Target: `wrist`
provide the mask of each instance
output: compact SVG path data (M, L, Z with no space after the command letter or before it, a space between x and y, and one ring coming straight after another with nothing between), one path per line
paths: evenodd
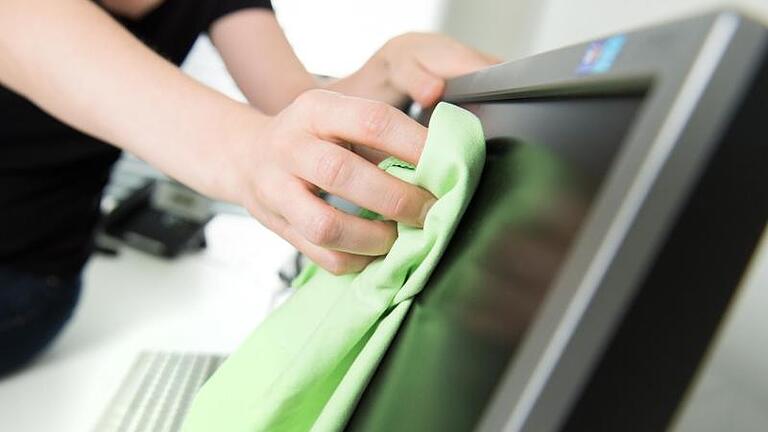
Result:
M258 143L259 137L265 134L267 124L271 118L244 104L226 118L226 125L222 129L224 133L220 148L215 149L216 154L212 158L212 172L209 178L210 195L221 200L239 205L245 205L247 183L246 179L248 171L254 168L246 166L248 162L254 160L252 154L258 150Z

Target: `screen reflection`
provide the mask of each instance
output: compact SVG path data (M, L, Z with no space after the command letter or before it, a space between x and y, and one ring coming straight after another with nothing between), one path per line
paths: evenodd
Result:
M469 109L480 117L488 138L486 164L476 192L448 248L424 290L415 300L405 322L373 378L348 426L348 430L385 431L467 431L475 425L515 352L567 254L579 230L619 143L638 105L636 99L620 99L521 103L493 103L470 105ZM603 123L599 129L585 123L584 119L596 120L595 113L602 113Z

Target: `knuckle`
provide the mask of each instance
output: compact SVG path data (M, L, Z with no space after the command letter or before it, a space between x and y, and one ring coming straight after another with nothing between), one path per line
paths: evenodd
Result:
M250 215L259 219L259 215L264 215L269 213L264 209L264 204L266 201L263 196L263 192L258 188L249 188L245 194L242 204L247 211Z
M294 100L301 105L310 105L318 102L321 95L321 91L317 89L311 89L303 92Z
M396 219L401 219L404 217L408 216L407 213L409 205L409 200L407 194L400 192L393 192L386 201L386 209L391 216Z
M362 120L362 124L363 132L366 138L374 140L380 138L385 135L391 126L392 118L389 105L379 102L374 102L364 109Z
M346 158L338 152L332 151L328 151L321 155L316 164L316 174L319 186L329 189L336 189L345 183L349 177Z
M292 106L301 114L310 114L316 110L323 104L327 96L326 91L318 89L313 89L302 92L295 100Z
M339 217L335 210L329 209L318 213L309 223L305 235L309 241L317 245L325 247L336 246L341 235L341 225Z

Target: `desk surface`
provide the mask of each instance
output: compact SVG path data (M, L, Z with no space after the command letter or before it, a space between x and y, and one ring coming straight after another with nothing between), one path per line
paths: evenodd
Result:
M209 247L203 252L171 261L160 259L126 248L115 258L96 256L86 268L83 296L72 321L52 347L28 368L0 381L0 431L36 431L79 432L91 430L108 404L138 353L143 350L170 350L225 353L232 351L267 314L280 287L276 271L292 252L291 246L249 218L229 215L216 216L207 228Z
M293 251L291 246L249 218L224 215L212 220L207 229L209 247L205 252L168 262L124 247L118 258L96 257L87 267L83 297L73 320L53 346L27 369L0 381L0 431L35 431L80 432L92 430L111 400L138 353L144 350L229 353L268 313L280 288L276 275L278 269ZM763 431L768 420L768 412L763 408L768 402L768 320L765 311L768 300L768 231L761 250L719 336L719 341L708 357L708 365L689 397L688 407L677 420L676 432L733 430Z

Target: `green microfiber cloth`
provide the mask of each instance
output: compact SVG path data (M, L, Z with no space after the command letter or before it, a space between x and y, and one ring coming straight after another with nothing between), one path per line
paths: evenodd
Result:
M432 114L425 148L417 168L391 158L380 165L389 173L428 190L439 199L427 214L423 229L398 224L398 237L389 253L369 265L359 274L335 276L312 264L294 281L298 291L264 321L235 353L223 364L198 393L186 418L183 430L187 432L234 431L336 431L343 428L359 398L405 316L415 295L421 290L444 251L477 185L485 161L485 142L479 121L473 114L453 105L440 103Z

